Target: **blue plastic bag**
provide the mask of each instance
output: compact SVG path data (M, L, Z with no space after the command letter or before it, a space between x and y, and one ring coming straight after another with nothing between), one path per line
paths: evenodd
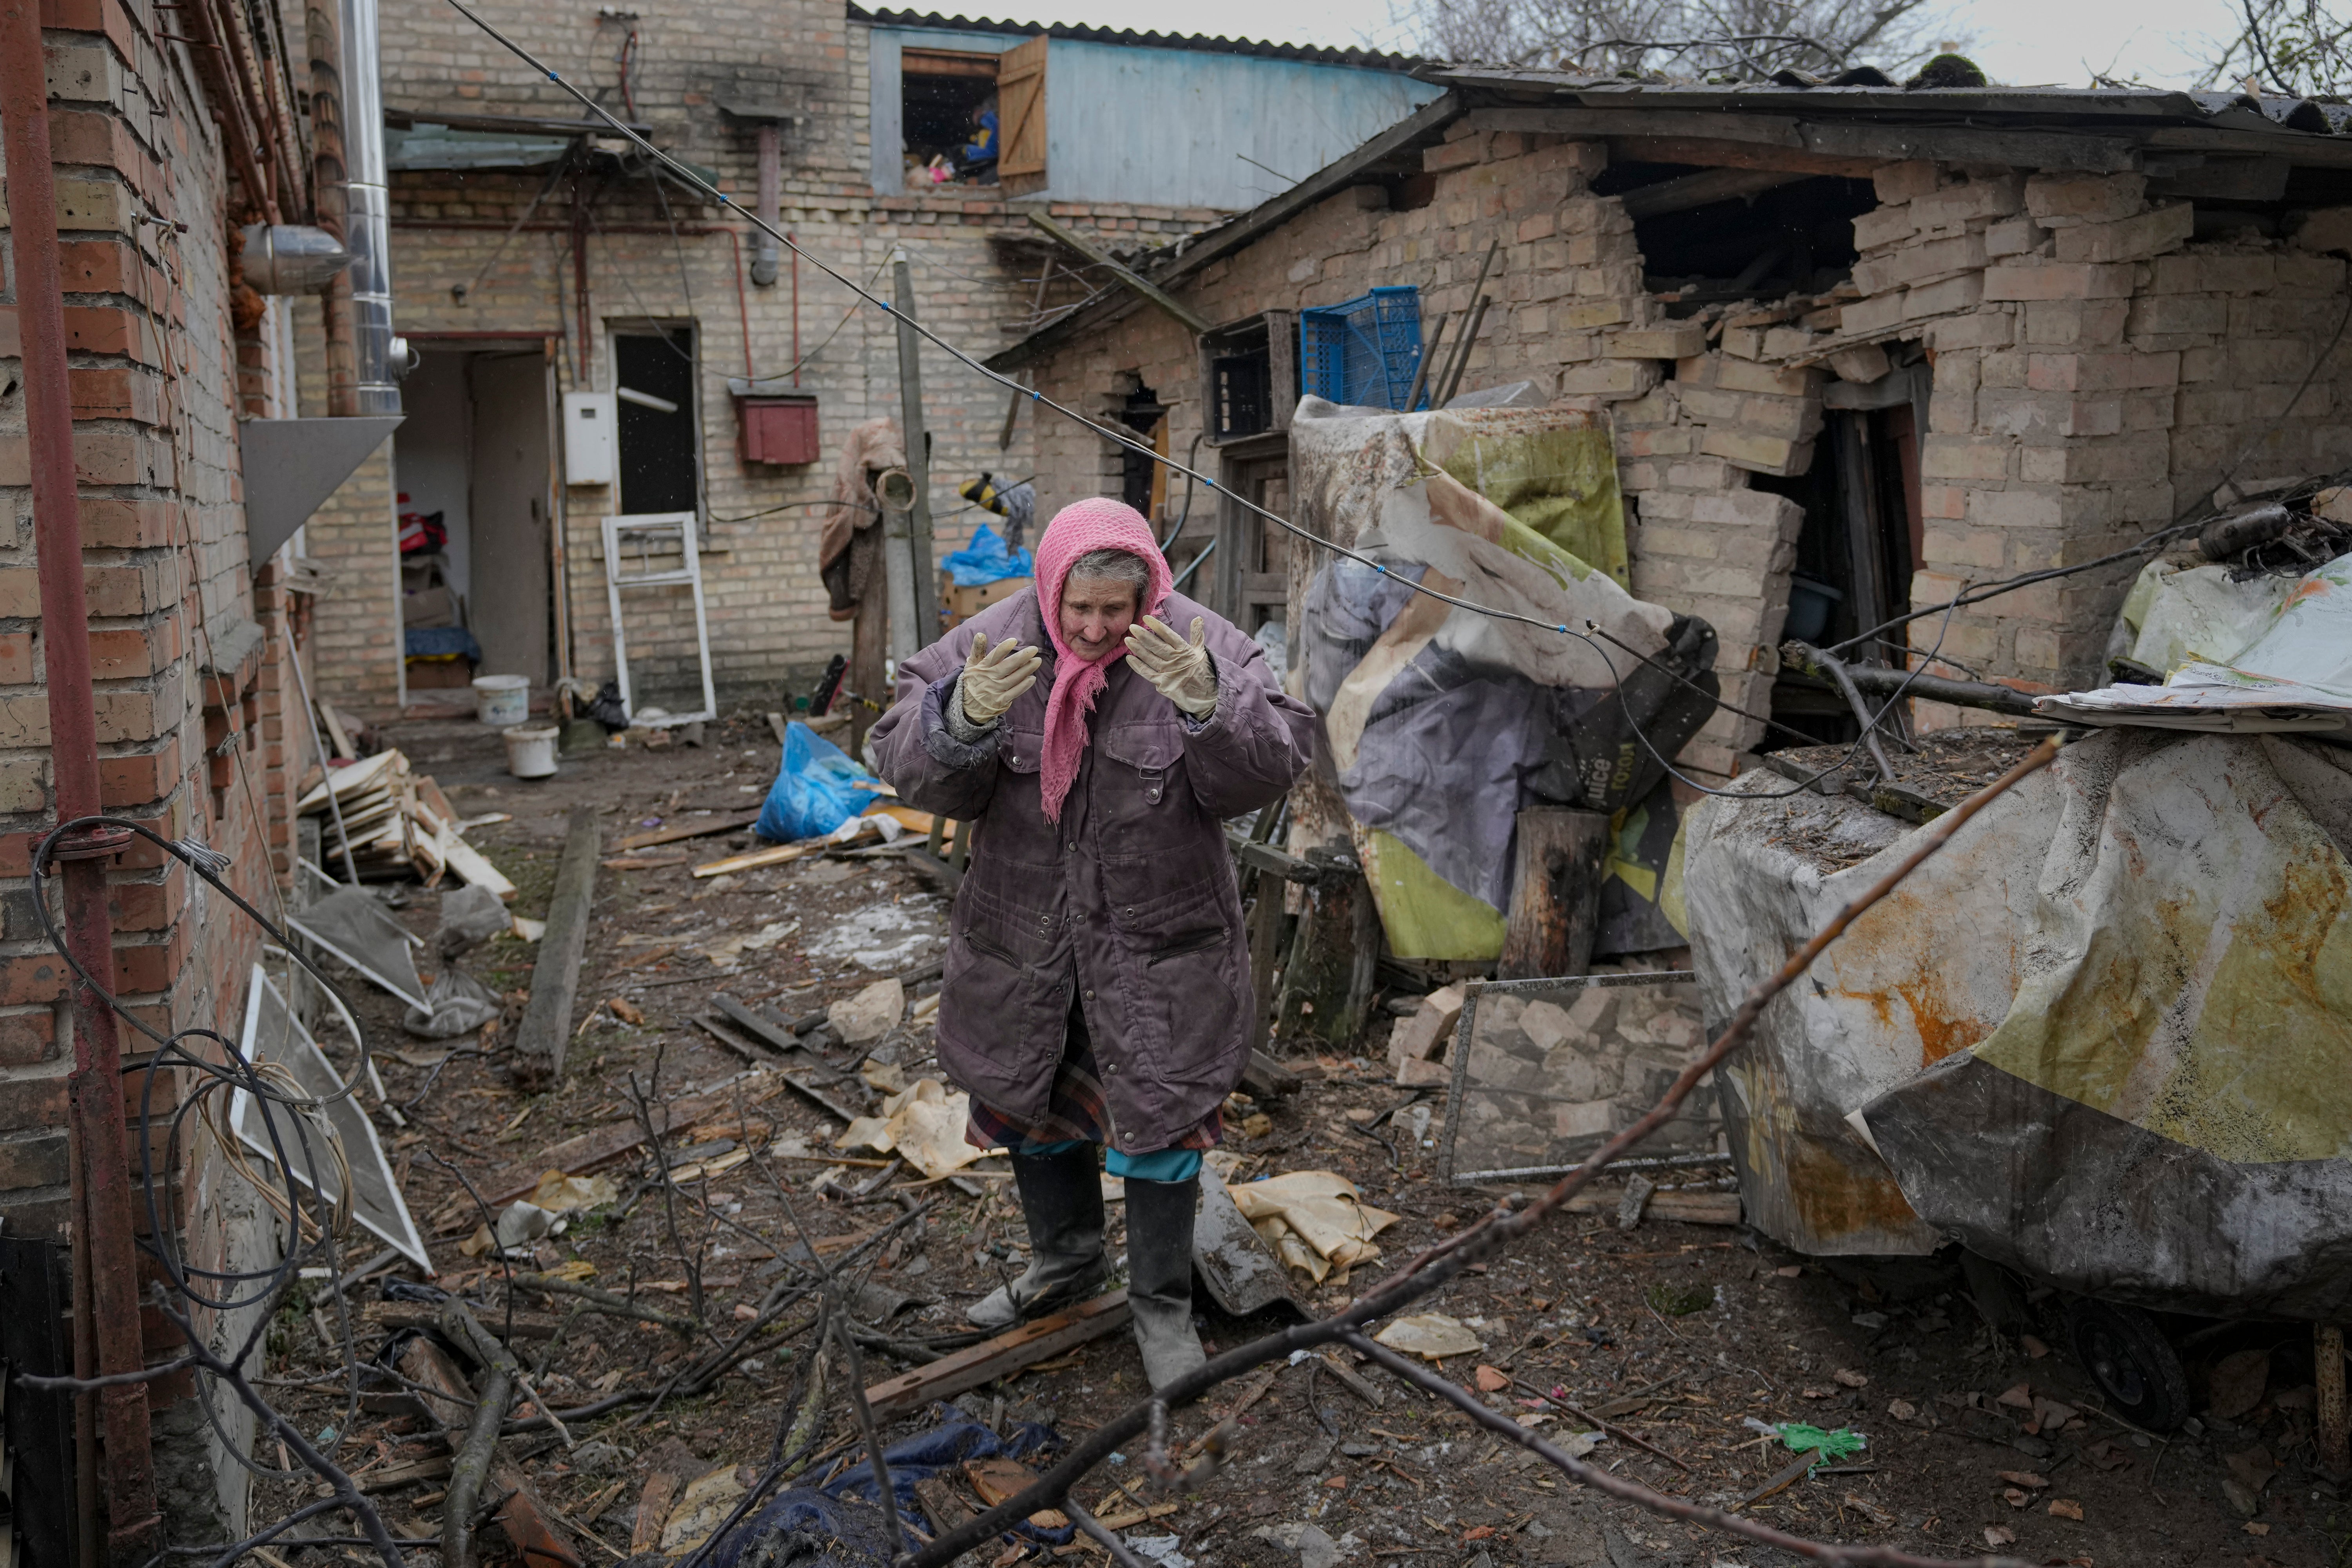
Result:
M941 1424L884 1448L884 1455L900 1514L919 1528L928 1528L913 1489L915 1482L960 1466L962 1462L1002 1456L1024 1461L1056 1455L1064 1442L1055 1430L1040 1423L1019 1423L1002 1436L979 1422L958 1415L950 1406L935 1405L934 1414ZM878 1501L870 1461L850 1468L821 1489L827 1498ZM1075 1526L1042 1527L1024 1521L1007 1533L1063 1546L1075 1538Z
M780 770L753 830L758 837L772 842L783 843L828 835L846 820L862 813L873 797L882 793L881 786L855 760L796 720L787 727Z
M1008 550L1003 541L984 522L977 527L969 545L944 557L940 565L957 585L968 587L979 586L1008 578L1034 576L1034 555L1025 548L1016 552Z

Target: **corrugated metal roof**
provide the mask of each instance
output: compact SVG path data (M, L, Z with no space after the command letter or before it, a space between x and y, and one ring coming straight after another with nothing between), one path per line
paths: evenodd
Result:
M1429 63L1422 58L1371 50L1286 44L1197 35L1166 34L1063 24L1034 24L895 10L868 11L852 3L847 7L848 19L884 26L1053 37L1132 47L1219 53L1400 71L1411 70Z

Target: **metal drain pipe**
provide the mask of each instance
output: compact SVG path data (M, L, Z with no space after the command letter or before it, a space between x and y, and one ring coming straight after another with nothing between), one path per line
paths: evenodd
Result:
M410 348L394 331L389 256L389 213L380 66L378 0L339 0L343 66L341 83L342 149L347 174L343 243L354 258L350 268L354 379L350 412L360 416L403 413L398 380L409 370Z

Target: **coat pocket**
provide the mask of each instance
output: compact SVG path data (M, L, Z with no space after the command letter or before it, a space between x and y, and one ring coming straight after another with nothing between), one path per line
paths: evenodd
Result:
M1231 932L1223 926L1179 935L1148 952L1143 980L1165 1046L1153 1055L1160 1081L1175 1089L1224 1094L1237 1080L1247 1037L1240 1024L1246 1008L1244 981Z

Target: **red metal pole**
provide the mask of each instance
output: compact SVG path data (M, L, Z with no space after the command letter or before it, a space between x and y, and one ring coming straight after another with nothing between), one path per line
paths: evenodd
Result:
M100 795L53 176L38 0L0 0L0 134L5 134L17 306L22 345L52 762L59 821L98 813ZM90 1326L100 1373L134 1373L144 1364L120 1048L113 1013L89 987L77 983L73 993L74 1064L68 1080L69 1117L80 1165L82 1204L73 1217L73 1242L87 1264L77 1271L89 1294L74 1305ZM145 1387L133 1384L99 1392L112 1557L143 1550L158 1522ZM113 958L104 863L128 836L118 833L59 847L68 948L85 971L112 982Z

